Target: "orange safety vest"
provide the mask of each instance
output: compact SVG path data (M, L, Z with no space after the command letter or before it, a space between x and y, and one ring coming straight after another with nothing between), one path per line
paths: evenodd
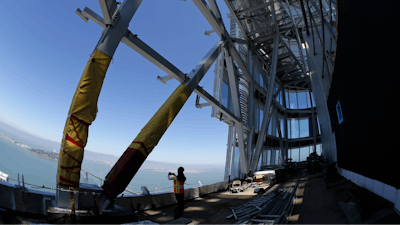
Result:
M174 193L179 194L184 194L184 181L181 181L177 182L177 176L174 176Z

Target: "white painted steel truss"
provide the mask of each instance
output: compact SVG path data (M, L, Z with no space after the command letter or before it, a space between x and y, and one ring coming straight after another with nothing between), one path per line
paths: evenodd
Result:
M327 108L318 107L324 99L312 95L311 87L322 87L323 83L309 75L313 72L309 68L310 53L317 44L314 39L314 33L322 28L326 29L326 35L331 42L328 55L332 55L332 41L336 44L336 37L334 4L325 0L224 0L230 12L230 32L225 28L216 0L192 0L212 27L211 31L206 31L205 35L218 35L221 40L212 48L192 71L188 75L182 72L127 29L131 17L125 20L126 1L137 8L129 14L133 14L142 1L126 0L119 8L116 0L99 0L104 19L86 7L82 12L79 8L76 12L86 23L90 19L103 28L105 32L97 47L112 55L120 42L124 43L167 73L169 75L156 78L164 83L172 79L188 85L190 90L197 94L196 107L212 106L212 116L229 125L226 161L225 179L245 176L250 171L257 171L261 166L286 163L291 156L291 149L310 146L316 151L316 145L322 142L317 120L317 112L327 113ZM322 57L322 71L319 76L323 79L326 73L330 79L333 66L332 62L325 53L325 29L322 29L323 34L319 36L319 43L323 50L321 56L315 54L311 57ZM212 95L197 85L215 61L214 89ZM299 135L295 135L291 125L305 118L308 120L308 137L300 137L300 124L297 128ZM307 107L292 107L294 100L304 95L307 101ZM108 33L118 32L122 38L104 39ZM304 35L309 36L312 31L313 42L305 41ZM200 104L200 98L208 102Z

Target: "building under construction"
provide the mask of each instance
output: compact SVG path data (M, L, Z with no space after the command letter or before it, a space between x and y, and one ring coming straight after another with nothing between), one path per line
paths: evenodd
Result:
M396 119L388 121L393 112L397 86L399 79L394 73L395 57L389 54L393 52L391 21L395 21L396 11L393 2L382 4L350 1L316 0L192 0L199 10L210 25L209 35L218 35L220 39L188 74L183 72L128 30L129 23L141 4L150 4L141 0L125 0L121 5L114 0L99 0L102 12L95 12L87 8L75 12L85 21L91 20L101 27L103 32L84 71L72 102L63 134L57 173L58 195L51 197L36 212L19 209L12 199L7 200L12 207L0 206L11 210L46 215L50 222L93 222L95 218L110 218L111 223L119 215L125 223L135 217L120 209L115 202L131 212L162 208L166 210L153 217L159 223L170 222L163 213L168 211L168 205L176 203L174 194L147 195L120 197L142 164L157 144L191 94L197 94L196 108L208 107L216 123L226 123L229 127L224 182L212 185L185 190L185 198L189 200L230 188L225 208L208 215L208 219L197 221L209 223L290 223L293 212L302 210L297 201L304 186L299 185L301 179L309 179L313 185L347 188L351 201L339 200L344 196L334 195L343 212L353 200L363 221L368 221L368 214L381 213L380 220L391 213L382 214L383 208L398 212L400 208L400 183L396 176L399 171L396 159L393 154L398 145L393 129L400 125ZM79 183L84 149L87 141L89 125L96 119L97 101L107 69L121 41L169 75L156 78L165 84L173 78L181 83L141 131L107 175L101 188ZM197 84L214 64L215 68L213 93L209 93ZM225 3L229 10L230 27L225 27L219 8ZM268 192L239 198L240 192L252 191L257 187ZM241 180L237 195L233 193L232 180ZM18 188L2 185L3 190L18 192ZM251 179L258 175L263 175L264 182ZM360 222L345 213L348 222ZM310 179L315 177L325 181L324 185ZM325 221L316 219L303 221L321 223ZM313 193L303 193L304 201ZM252 210L237 205L253 205ZM121 213L113 217L112 209ZM87 198L85 191L95 194ZM326 191L313 187L317 193ZM7 201L2 197L0 203Z

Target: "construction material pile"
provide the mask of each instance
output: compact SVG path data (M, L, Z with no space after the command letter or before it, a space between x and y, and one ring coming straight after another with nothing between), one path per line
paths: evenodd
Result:
M263 195L263 196L247 203L244 205L236 207L231 207L232 214L227 217L227 219L234 217L237 221L236 225L237 224L274 224L287 223L287 221L290 216L294 206L294 202L296 197L296 193L298 185L295 183L291 185L278 191Z

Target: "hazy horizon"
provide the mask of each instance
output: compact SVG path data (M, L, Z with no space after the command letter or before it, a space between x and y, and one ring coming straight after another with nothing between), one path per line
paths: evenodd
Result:
M32 148L53 152L53 146L57 154L59 150L60 143L51 140L46 138L37 136L26 131L14 125L0 119L0 132L6 136L15 140ZM208 168L212 165L211 169L221 169L225 166L222 164L192 163L193 164L187 163L171 162L154 160L146 160L142 166L147 168L151 167L155 168L159 168L174 169L170 167L188 166L188 169L205 169L204 166ZM115 155L111 153L105 154L106 153L97 152L93 150L85 149L84 157L90 160L95 160L106 161L113 164L118 160L120 156ZM31 142L36 142L37 143L28 143ZM30 146L34 144L34 146Z

